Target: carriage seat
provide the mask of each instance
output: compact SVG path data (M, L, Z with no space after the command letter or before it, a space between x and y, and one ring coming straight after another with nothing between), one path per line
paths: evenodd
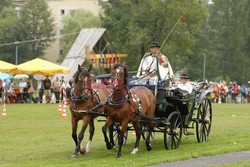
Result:
M179 88L173 88L171 89L166 91L166 98L168 103L172 105L172 108L176 108L182 113L180 114L187 115L189 112L188 105L189 101L189 97L193 95L191 94L190 94L186 91Z
M163 89L164 85L165 87L165 82L158 81L160 80L156 78L149 78L151 79L145 78L140 78L134 77L130 79L129 79L128 83L128 87L131 88L137 86L141 87L139 86L150 88L148 89L154 90L157 85L157 89Z

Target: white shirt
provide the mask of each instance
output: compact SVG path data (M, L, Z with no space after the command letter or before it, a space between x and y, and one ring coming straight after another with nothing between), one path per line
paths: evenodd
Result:
M22 80L19 84L19 85L21 92L23 92L25 87L27 86L27 83L23 81Z
M188 82L184 84L183 83L179 83L177 87L181 89L182 90L184 90L188 92L189 94L192 93L193 87L190 83L191 82Z
M151 68L149 70L150 72L154 70L157 71L157 62L156 57L155 57L151 55L147 55L150 53L147 53L141 61L140 65L138 70L137 77L139 77L147 72L144 71L149 67ZM174 76L172 68L166 56L162 55L161 55L158 66L159 70L159 75L161 79L165 80L171 78L175 77ZM167 66L164 66L165 65Z
M157 62L156 57L151 56L147 56L142 63L142 74L146 74L148 72L146 71L148 67L150 67L149 72L151 72L155 70L156 72L157 70Z

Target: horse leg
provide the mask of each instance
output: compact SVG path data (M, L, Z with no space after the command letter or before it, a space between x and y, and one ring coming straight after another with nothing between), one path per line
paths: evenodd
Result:
M152 134L153 130L153 125L152 121L149 121L148 124L148 128L149 132L147 137L146 140L146 146L148 151L151 151L152 147L150 142L150 138Z
M105 124L102 128L103 136L104 134L104 141L106 142L106 146L108 150L111 150L113 147L111 143L109 141L107 134L107 128L109 128L112 124L112 120L108 117L107 116L107 120Z
M72 137L74 141L76 146L77 146L77 130L78 122L74 116L73 115L72 113L71 124L72 122Z
M87 116L85 116L84 115L82 128L79 134L78 135L78 139L76 148L74 154L73 153L72 158L77 158L78 156L78 152L80 151L81 147L81 143L83 139L84 135L84 133L89 123L89 117Z
M121 156L121 151L123 143L124 135L127 129L128 124L128 120L124 120L121 125L122 125L121 129L119 130L118 131L118 142L119 148L117 154L117 158L120 158Z
M113 123L109 128L109 134L110 142L113 146L114 148L115 145L113 133L114 132L114 128L113 125L114 127Z
M86 153L90 153L91 148L92 138L93 138L95 129L94 124L94 120L95 119L91 118L89 124L89 131L90 137L89 135L89 140L86 146Z
M141 136L141 133L139 121L135 121L137 122L133 122L133 125L136 132L136 140L134 148L132 152L130 153L132 154L136 154L138 151L139 144Z

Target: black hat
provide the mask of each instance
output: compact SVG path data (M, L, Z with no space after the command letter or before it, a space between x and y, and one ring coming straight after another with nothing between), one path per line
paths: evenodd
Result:
M151 47L159 47L160 49L161 46L155 38L153 38L151 43L150 46Z
M180 78L187 79L189 79L189 76L186 74L181 74Z

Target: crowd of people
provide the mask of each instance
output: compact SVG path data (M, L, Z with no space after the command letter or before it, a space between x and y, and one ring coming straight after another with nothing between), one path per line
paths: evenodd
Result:
M66 84L63 75L60 80L57 76L52 83L48 75L43 81L42 79L36 82L32 82L31 80L23 79L17 83L17 80L13 80L4 87L5 82L0 79L0 103L2 103L4 99L3 98L4 92L6 92L6 102L9 103L51 103L51 102L55 103L59 103L60 100L62 100L62 94L60 94L61 90L63 84L65 84L65 89L70 89L73 83L73 79ZM210 93L210 98L212 102L217 103L250 103L250 91L244 84L240 85L235 82L231 82L227 83L225 80L220 82L210 82L209 85L214 88L214 91ZM37 86L33 87L33 83L37 83ZM70 91L65 91L68 92Z
M226 81L222 81L220 82L211 82L209 83L211 87L214 87L214 92L210 93L210 98L212 102L217 103L250 103L250 90L245 86L247 85L241 84L242 85L235 83L237 82L231 82L227 83Z
M55 103L59 103L60 100L62 100L62 94L60 94L62 87L63 84L65 84L65 89L69 89L72 85L72 81L67 84L65 83L63 75L60 80L57 76L53 83L47 75L45 79L41 79L37 81L33 80L23 79L19 81L14 79L9 83L5 80L0 80L0 103L3 103L4 98L3 98L5 93L6 95L5 97L6 103ZM33 83L35 84L35 88L34 89Z

